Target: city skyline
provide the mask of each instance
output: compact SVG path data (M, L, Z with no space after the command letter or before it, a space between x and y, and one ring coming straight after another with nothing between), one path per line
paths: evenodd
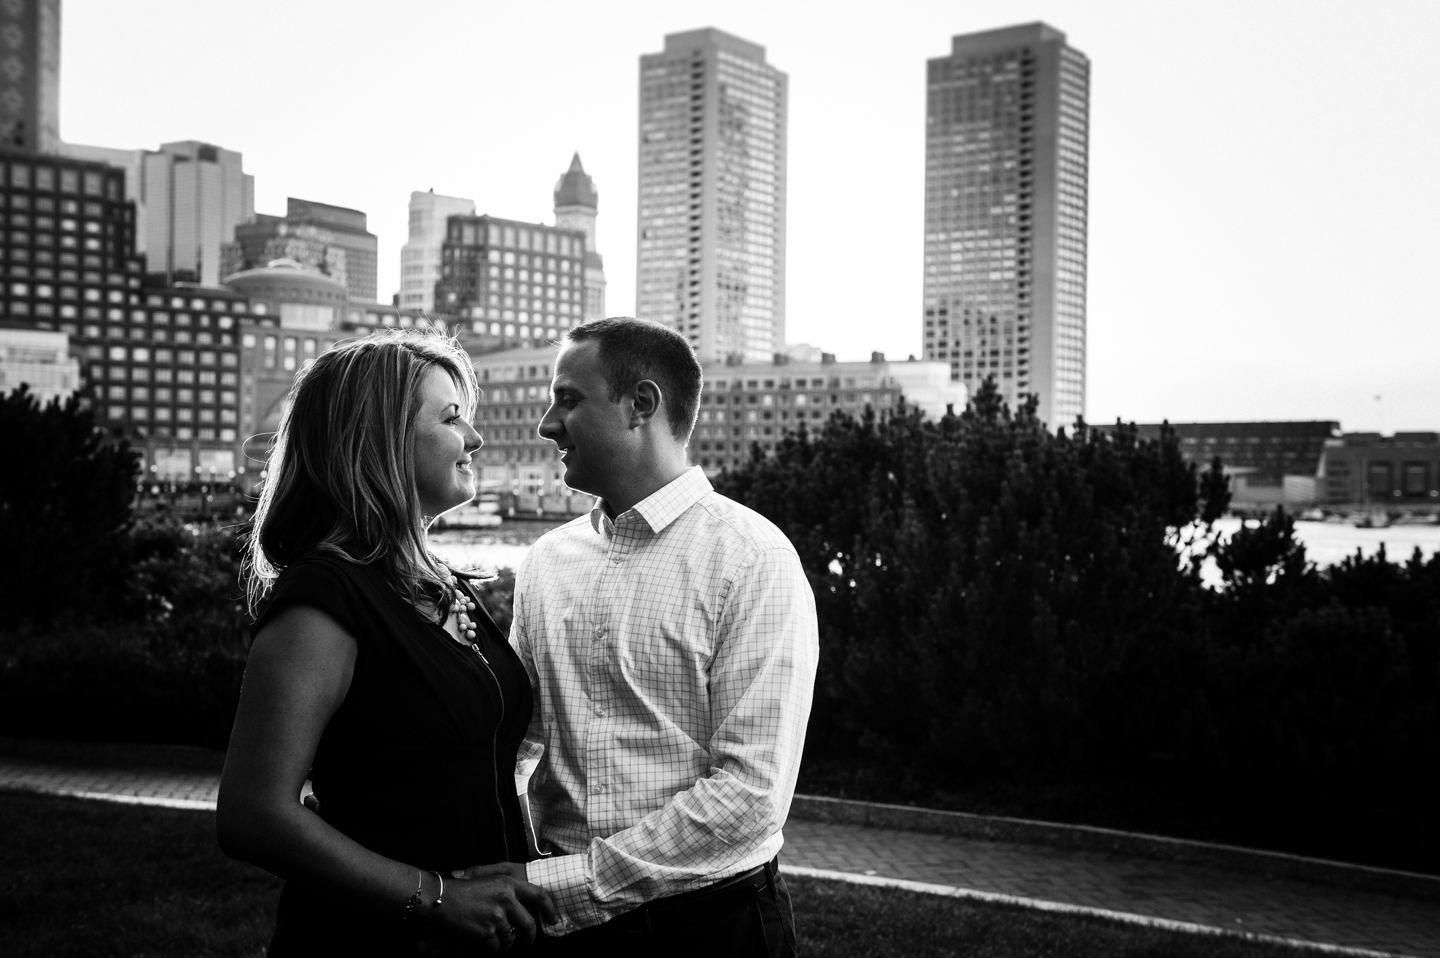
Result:
M133 149L189 138L244 152L261 210L295 194L365 211L380 242L380 298L395 291L411 190L475 197L478 212L544 223L555 169L578 149L605 200L610 313L633 306L636 98L634 63L668 34L711 25L761 44L791 78L787 336L860 360L872 350L920 355L924 66L960 34L1042 19L1062 30L1093 62L1088 407L1091 420L1341 419L1347 429L1433 429L1440 414L1433 394L1440 330L1424 279L1437 252L1431 223L1440 212L1440 191L1429 172L1440 158L1440 134L1411 118L1435 113L1440 85L1421 40L1440 15L1422 4L1396 4L1383 24L1355 4L1209 5L1203 13L1135 4L973 4L961 14L935 3L885 9L885 30L868 29L864 17L775 16L759 4L639 5L615 15L565 3L479 14L462 4L439 4L400 15L337 16L334 5L254 5L248 20L212 27L191 8L139 0L123 9L70 0L62 13L61 135L66 141ZM285 97L236 80L259 58L298 62L327 31L327 42L374 66L345 76L345 96L326 98L319 83ZM418 98L395 75L417 44L428 48L423 82L462 98L472 122L454 124L456 104L443 95ZM508 100L490 93L521 77L523 95Z

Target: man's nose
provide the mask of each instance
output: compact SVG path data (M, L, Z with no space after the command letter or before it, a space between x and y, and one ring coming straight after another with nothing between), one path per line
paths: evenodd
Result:
M537 432L540 437L551 441L557 441L563 430L555 413L555 408L553 404L543 416L537 428Z

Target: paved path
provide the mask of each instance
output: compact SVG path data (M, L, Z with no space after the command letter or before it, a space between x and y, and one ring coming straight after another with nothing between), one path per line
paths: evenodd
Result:
M1094 852L970 839L791 819L786 828L785 865L914 882L1024 898L1320 944L1422 958L1440 958L1440 903L1250 874L1212 866L1166 862ZM185 808L213 808L218 786L218 773L205 769L177 770L150 768L131 763L106 769L0 756L0 787L118 798Z

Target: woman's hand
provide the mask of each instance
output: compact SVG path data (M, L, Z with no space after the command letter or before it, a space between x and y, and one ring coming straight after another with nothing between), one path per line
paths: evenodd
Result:
M444 904L425 922L447 937L480 943L492 952L504 952L517 942L525 948L534 942L540 924L554 923L558 918L547 892L523 879L524 867L510 862L465 870L475 873L474 877L453 877L446 881Z

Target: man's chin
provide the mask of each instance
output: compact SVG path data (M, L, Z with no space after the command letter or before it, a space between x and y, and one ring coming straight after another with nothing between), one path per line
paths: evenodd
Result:
M584 476L567 466L564 471L563 480L566 486L576 492L588 495L599 495L586 488L589 484L585 479Z

